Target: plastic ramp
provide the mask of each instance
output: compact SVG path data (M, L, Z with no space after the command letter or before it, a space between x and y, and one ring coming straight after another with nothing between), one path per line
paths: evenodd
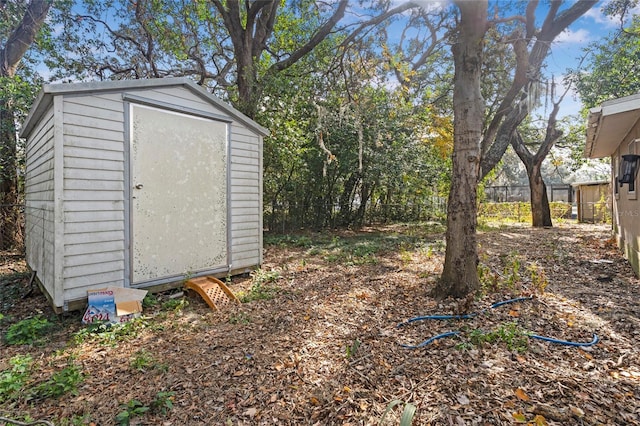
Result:
M205 276L187 280L184 288L192 290L199 294L208 305L214 310L220 310L225 307L232 304L237 304L241 303L238 299L224 283L218 279L212 276Z

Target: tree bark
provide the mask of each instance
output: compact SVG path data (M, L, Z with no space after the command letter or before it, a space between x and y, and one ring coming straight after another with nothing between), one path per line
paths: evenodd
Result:
M512 146L523 163L527 172L530 190L530 201L532 216L532 227L553 227L550 209L545 183L542 177L541 170L542 164L551 147L559 135L553 141L546 137L535 155L533 155L526 146L520 133L515 132L512 142Z
M539 164L534 164L531 171L528 170L529 183L531 196L532 226L535 227L553 227L546 185L541 174L541 163Z
M527 171L530 189L530 199L532 215L532 227L553 227L549 202L546 189L546 185L542 177L541 170L543 162L558 139L562 136L562 132L557 129L557 115L559 111L560 104L567 92L566 91L554 105L547 122L545 137L541 143L536 153L532 154L527 147L519 131L515 131L511 141L512 146L523 163Z
M8 99L0 99L0 249L5 250L15 248L18 236L20 212L18 204L19 200L17 173L17 145L14 109L10 95ZM29 5L21 21L8 37L4 46L0 46L0 78L13 78L20 62L27 50L34 41L38 32L43 24L50 7L50 0L32 0Z
M461 12L457 38L452 47L455 66L453 103L454 109L454 145L452 159L453 166L452 179L448 205L445 260L443 272L434 291L434 296L441 298L449 296L460 298L478 290L480 285L477 273L478 256L476 235L477 215L477 188L480 159L480 142L482 138L482 125L484 110L483 98L480 91L483 54L483 40L488 27L487 15L488 11L488 0L470 2L461 0L455 2Z

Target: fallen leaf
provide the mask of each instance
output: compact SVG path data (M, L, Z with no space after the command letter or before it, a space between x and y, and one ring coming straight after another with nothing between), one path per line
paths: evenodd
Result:
M517 388L515 392L515 395L521 400L525 401L529 401L530 399L530 398L523 389L519 388Z
M458 401L461 405L468 405L470 402L469 398L464 394L458 394L456 397Z
M310 397L310 403L315 406L319 406L320 405L320 401L315 397L311 396L313 397Z
M517 423L525 423L527 422L526 417L524 414L518 411L519 412L516 412L512 413L512 416Z
M536 415L533 420L536 426L548 426L548 424L545 418L541 415Z
M579 351L586 359L591 360L593 359L593 356L587 352L583 351L585 350L580 349L580 351Z
M584 417L585 413L583 410L578 407L573 406L569 406L570 410L575 417L582 418Z
M243 415L251 417L254 417L257 413L257 409L253 407L248 409L243 413Z

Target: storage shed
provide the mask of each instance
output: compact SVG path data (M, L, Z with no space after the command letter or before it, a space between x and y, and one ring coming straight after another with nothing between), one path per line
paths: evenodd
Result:
M79 309L86 299L88 290L107 286L141 288L179 282L185 278L203 275L225 276L249 271L262 263L262 146L267 130L187 78L45 85L22 127L21 136L26 139L25 216L26 260L57 310Z
M577 218L579 222L598 223L606 222L611 216L611 186L609 181L593 181L591 182L577 182L572 184L576 194Z

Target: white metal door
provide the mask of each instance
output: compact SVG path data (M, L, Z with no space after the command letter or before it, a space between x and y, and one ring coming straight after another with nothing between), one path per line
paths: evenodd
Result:
M132 284L156 280L206 270L212 270L227 264L227 123L140 105L131 104L131 121L130 171L131 197L131 266Z

